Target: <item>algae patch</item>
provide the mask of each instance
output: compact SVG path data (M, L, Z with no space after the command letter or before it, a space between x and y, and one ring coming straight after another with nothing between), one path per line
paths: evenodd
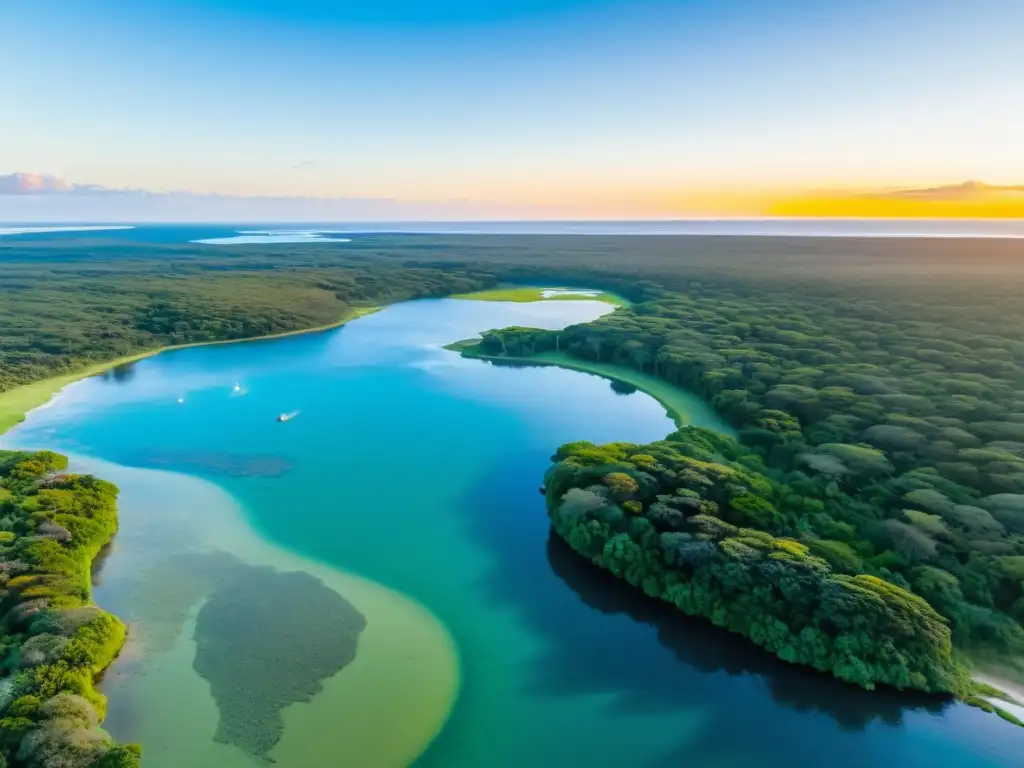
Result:
M219 714L214 741L235 746L253 757L263 758L281 739L284 729L281 711L290 704L309 701L322 690L323 682L354 661L360 636L367 625L365 617L346 599L309 573L247 564L223 552L174 555L154 567L139 586L133 617L143 619L137 641L146 652L169 650L193 606L202 601L195 621L194 638L196 646L193 668L208 683Z
M193 668L209 682L221 716L214 740L235 745L252 755L263 756L280 740L284 727L281 710L292 703L309 700L323 689L321 684L355 659L358 637L367 624L363 616L353 605L313 576L303 572L280 572L271 568L239 565L235 577L212 593L199 612L195 628L196 654Z

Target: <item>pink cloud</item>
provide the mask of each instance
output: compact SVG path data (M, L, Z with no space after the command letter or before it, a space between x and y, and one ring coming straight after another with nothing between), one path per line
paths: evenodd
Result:
M0 194L17 195L57 194L71 192L75 189L75 185L62 179L45 174L25 173L14 173L0 176Z

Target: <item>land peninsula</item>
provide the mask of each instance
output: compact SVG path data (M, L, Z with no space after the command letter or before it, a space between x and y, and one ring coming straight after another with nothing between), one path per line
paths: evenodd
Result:
M506 285L490 289L454 295L450 298L480 301L497 301L523 303L556 300L562 301L573 300L599 301L617 307L630 305L628 299L606 291L581 288Z
M560 449L545 484L553 528L584 556L647 592L741 634L788 661L807 664L869 689L877 684L955 695L1020 724L991 701L1001 695L970 681L967 664L1019 658L1024 645L1021 574L1024 496L1016 478L1024 463L1014 424L990 418L1006 400L978 397L988 386L1010 395L1009 386L978 375L994 349L969 358L969 339L935 339L936 329L919 322L916 339L882 336L883 326L834 317L823 345L802 318L790 317L774 328L760 312L738 302L666 292L659 298L560 332L516 327L486 332L479 342L458 345L464 355L513 363L564 364L567 357L584 361L579 367L615 375L623 365L653 379L700 393L736 429L739 440L686 428L651 446L571 444ZM950 380L933 381L907 361L886 369L887 358L915 349L931 360L945 359L957 369ZM844 338L852 332L875 350L869 355Z

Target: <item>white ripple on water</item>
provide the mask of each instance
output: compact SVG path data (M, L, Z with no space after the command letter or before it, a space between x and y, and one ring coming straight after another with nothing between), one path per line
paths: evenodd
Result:
M69 232L107 231L116 230L124 230L135 229L135 227L130 225L87 225L85 226L50 226L0 227L0 236Z
M342 233L328 230L238 230L234 236L193 240L191 242L203 244L226 245L256 244L263 243L298 243L331 242L337 243L352 242L347 238L330 237L330 235Z

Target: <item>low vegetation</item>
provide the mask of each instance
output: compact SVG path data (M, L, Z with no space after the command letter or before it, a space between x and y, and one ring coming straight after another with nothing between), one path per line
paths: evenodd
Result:
M480 301L491 301L525 303L554 300L562 301L569 300L598 301L617 306L624 305L628 303L625 299L604 291L561 288L547 288L524 286L506 286L493 289L453 295L452 298Z
M125 626L114 616L99 609L90 601L90 568L95 557L116 531L116 487L95 477L66 474L67 458L50 452L33 453L2 451L0 455L0 744L0 765L52 768L127 768L140 765L140 749L135 745L118 745L98 727L105 715L105 700L93 684L115 657L125 640Z

